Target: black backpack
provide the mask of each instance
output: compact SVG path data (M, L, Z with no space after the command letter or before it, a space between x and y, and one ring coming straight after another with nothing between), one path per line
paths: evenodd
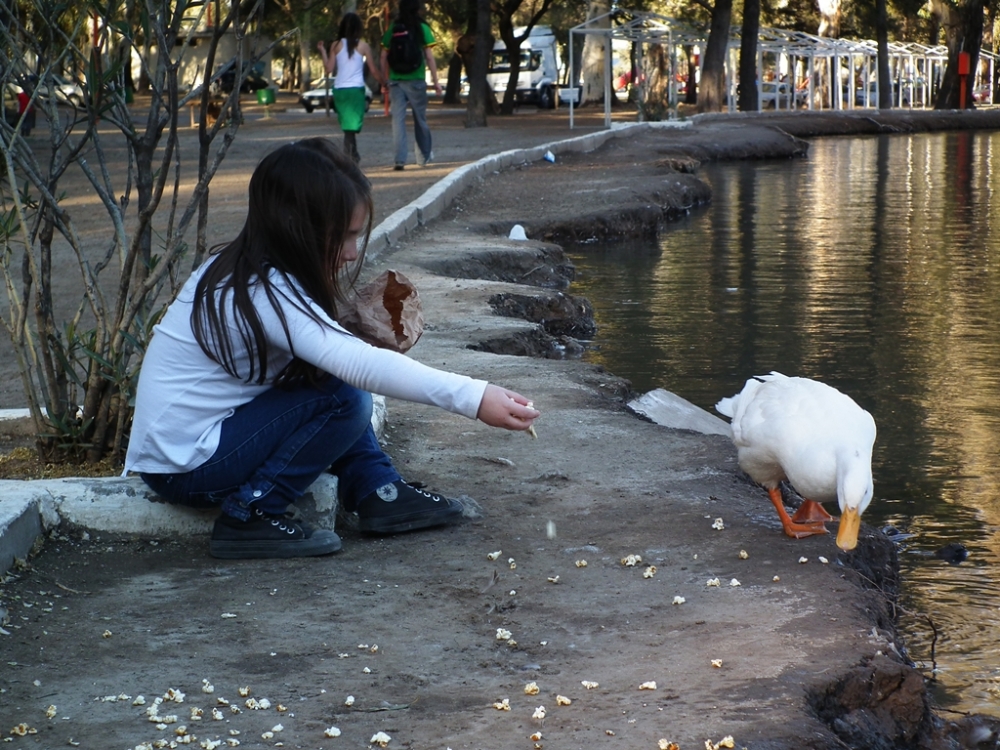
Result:
M393 25L388 54L388 62L392 71L399 74L408 74L417 71L424 62L424 54L422 42L422 26L415 30L409 29L402 23L397 20Z

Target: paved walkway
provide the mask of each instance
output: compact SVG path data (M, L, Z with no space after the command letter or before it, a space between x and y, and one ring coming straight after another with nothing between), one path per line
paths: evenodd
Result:
M373 102L358 140L362 166L372 181L376 197L376 223L423 193L426 189L458 167L488 155L518 148L524 148L605 130L603 108L586 108L575 112L575 128L570 130L568 107L548 111L526 106L513 115L489 117L487 128L465 128L465 108L431 104L428 109L428 120L433 140L434 164L423 168L416 165L413 150L412 121L407 122L411 149L407 168L402 172L393 171L394 154L390 119L384 115L380 99ZM249 102L244 103L244 122L222 170L226 174L240 173L259 159L262 144L276 144L286 139L319 136L341 137L335 113L318 110L308 113L298 104L294 95L281 93L275 105L268 108ZM614 122L635 122L635 111L615 112ZM213 181L213 194L220 187ZM193 136L196 130L186 130Z

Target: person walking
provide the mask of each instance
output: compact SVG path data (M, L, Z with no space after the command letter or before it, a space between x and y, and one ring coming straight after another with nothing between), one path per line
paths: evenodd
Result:
M22 88L17 92L18 112L18 116L21 123L20 132L22 136L30 136L31 132L35 125L35 109L32 103L29 93Z
M315 479L327 470L337 475L343 509L357 514L359 530L371 534L392 534L454 523L464 514L462 503L405 482L379 444L371 425L372 393L435 406L505 430L528 430L539 415L526 397L484 381L426 366L400 353L367 344L336 321L363 260L374 212L370 183L350 156L329 139L311 138L283 145L263 158L250 179L247 217L242 231L195 270L157 324L143 360L124 471L134 471L163 500L192 507L219 509L209 544L210 555L222 559L303 557L329 554L341 549L341 540L332 530L314 529L286 514Z
M378 67L371 49L361 38L363 27L360 17L354 13L345 13L338 28L338 39L328 52L323 42L318 42L317 47L322 58L327 77L335 74L333 97L334 106L344 138L344 150L359 163L360 157L357 147L357 134L361 131L367 104L365 92L364 70L366 62L372 75L382 86L386 85L382 73Z
M436 96L442 94L432 50L436 42L432 31L420 15L420 0L401 0L397 15L382 39L381 65L383 76L389 80L389 92L395 153L394 170L404 170L408 155L408 142L405 125L407 104L411 109L416 143L418 164L422 166L433 161L432 138L426 119L427 99L426 72L429 71Z

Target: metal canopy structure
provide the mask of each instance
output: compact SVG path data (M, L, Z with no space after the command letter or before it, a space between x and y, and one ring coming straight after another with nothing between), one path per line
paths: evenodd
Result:
M642 70L643 47L648 44L662 45L666 50L670 64L670 104L672 112L676 112L676 54L678 47L704 46L706 36L690 24L651 12L616 10L589 20L570 29L569 40L570 78L572 85L576 85L577 77L574 62L574 35L594 35L603 38L604 53L604 91L605 127L611 127L610 111L612 68L612 40L617 39L635 43L638 70ZM570 128L573 127L575 97L570 97ZM640 101L644 100L643 82L639 77Z
M777 109L828 109L839 110L878 107L877 42L870 40L835 39L794 31L762 27L758 33L756 76L758 111L771 106ZM574 64L574 37L592 35L602 38L604 50L604 101L605 127L611 127L612 65L612 41L623 40L634 45L637 70L642 71L646 45L662 46L669 68L667 103L671 119L677 116L677 64L679 50L704 49L708 35L690 24L651 12L618 10L593 18L569 30L570 83L575 86L579 77ZM931 46L914 43L889 43L888 48L893 107L930 107L947 65L948 51L944 45ZM741 27L733 26L728 40L725 68L728 111L735 112L739 82L737 74ZM1000 55L981 49L973 89L984 92L983 100L992 104L997 61ZM645 81L640 74L636 81L640 103L646 101ZM574 126L575 97L569 97L570 128ZM639 118L643 119L643 109L640 105Z

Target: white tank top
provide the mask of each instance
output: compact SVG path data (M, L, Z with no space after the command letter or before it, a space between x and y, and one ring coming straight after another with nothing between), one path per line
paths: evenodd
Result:
M364 58L356 48L353 55L348 56L348 43L346 39L340 39L340 48L336 56L336 63L337 67L334 88L353 88L365 86L363 72L365 63Z

